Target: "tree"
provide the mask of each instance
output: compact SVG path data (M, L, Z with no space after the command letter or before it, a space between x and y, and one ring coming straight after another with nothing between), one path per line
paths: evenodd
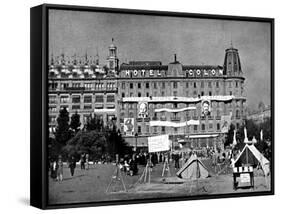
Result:
M70 128L74 130L75 134L76 133L80 130L81 123L80 120L80 116L76 110L75 114L72 115L71 118Z
M88 120L86 126L86 130L89 131L95 130L100 131L103 129L103 121L95 115L94 115L93 119L91 116Z
M98 130L93 130L89 131L85 131L87 132L79 131L78 131L76 135L71 139L67 142L66 146L62 149L69 155L72 155L77 156L83 153L87 153L95 159L100 159L102 155L106 153L106 140L105 135L101 132L96 131Z
M62 147L66 145L66 143L71 137L71 133L69 127L69 114L66 108L64 108L60 110L59 115L57 119L57 124L55 135L55 139L58 145L58 149L60 153Z

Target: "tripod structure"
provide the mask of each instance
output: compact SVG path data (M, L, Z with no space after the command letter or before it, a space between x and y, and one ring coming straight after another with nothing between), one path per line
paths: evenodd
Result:
M120 183L122 184L123 190L119 191L120 192L127 192L127 190L121 173L120 166L119 164L116 164L116 168L113 175L112 174L111 180L108 186L107 185L106 193L108 193L110 189L110 187L116 186L115 187ZM115 191L110 191L113 192Z
M150 183L151 175L150 161L148 161L145 168L144 169L143 173L142 174L136 183Z
M168 161L168 157L165 157L165 161L163 167L162 174L162 178L165 174L166 171L167 173L168 174L166 175L171 176L169 165Z

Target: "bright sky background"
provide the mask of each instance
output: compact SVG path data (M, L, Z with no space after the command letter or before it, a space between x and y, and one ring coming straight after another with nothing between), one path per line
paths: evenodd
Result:
M100 58L100 63L105 64L108 53L108 47L111 43L111 38L114 38L114 42L118 49L118 57L121 63L126 61L135 60L158 60L165 64L172 62L174 53L177 53L177 58L183 65L199 65L203 64L218 65L223 65L225 49L229 47L232 39L233 46L238 49L245 78L245 88L247 99L247 104L252 108L256 108L259 102L263 101L266 105L270 104L270 26L268 23L254 22L229 21L209 19L177 18L178 17L155 16L108 13L102 13L73 11L51 10L49 18L49 54L60 55L63 51L67 56L80 55L85 55L86 51L89 55L95 56L98 50Z

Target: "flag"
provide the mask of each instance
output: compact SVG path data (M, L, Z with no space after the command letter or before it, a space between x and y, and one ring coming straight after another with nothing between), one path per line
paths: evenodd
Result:
M236 129L234 130L233 141L233 142L234 147L237 143L236 138Z

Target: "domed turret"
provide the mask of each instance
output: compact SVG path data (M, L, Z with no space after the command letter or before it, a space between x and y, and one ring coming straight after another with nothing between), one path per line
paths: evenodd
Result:
M242 75L242 72L240 60L238 52L238 49L234 48L231 43L231 47L227 49L226 48L225 54L225 58L223 68L223 74L230 76L238 76Z
M112 37L112 42L110 46L109 47L109 55L107 59L107 66L109 70L109 74L111 74L109 75L114 74L114 76L117 72L119 65L118 66L119 61L117 57L117 47L113 44L114 40Z

